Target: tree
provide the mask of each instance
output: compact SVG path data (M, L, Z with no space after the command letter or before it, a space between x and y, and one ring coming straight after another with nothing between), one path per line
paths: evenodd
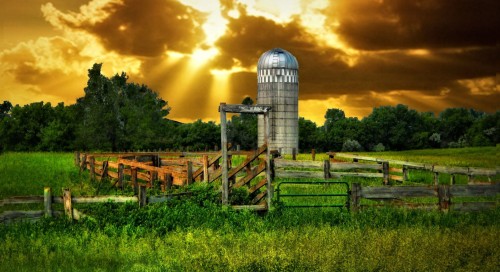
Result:
M227 125L227 133L228 141L234 145L232 146L240 145L240 148L244 150L253 150L257 149L258 142L257 141L257 115L249 113L242 113L239 115L233 115ZM253 105L254 101L249 97L245 97L242 102L242 104L247 105Z
M82 149L101 150L123 150L153 148L162 142L160 133L168 121L164 119L168 114L170 109L167 102L163 100L153 91L146 86L132 83L127 83L128 77L125 73L117 74L110 79L101 74L102 64L94 64L92 68L88 70L89 79L85 88L85 96L77 100L76 110L82 116L77 131L77 147Z
M302 117L300 117L298 121L299 131L299 148L301 152L308 152L314 149L320 149L321 147L319 146L320 142L320 138L318 129L317 124L313 122Z
M469 127L471 127L475 120L476 113L468 110L464 108L449 108L440 113L439 119L441 124L441 140L448 144L453 143L452 145L458 143L460 139L464 140L466 137L466 133Z

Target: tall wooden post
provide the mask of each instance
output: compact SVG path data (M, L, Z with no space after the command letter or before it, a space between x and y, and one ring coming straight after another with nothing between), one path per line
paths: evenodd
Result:
M269 111L268 111L264 113L264 142L266 145L266 176L267 182L266 186L267 192L267 204L269 210L271 208L273 193L272 181L271 172L271 159L269 142L269 138L271 127L269 117Z
M138 171L136 167L131 167L131 181L133 185L134 191L134 195L138 195L138 188L137 175Z
M187 161L187 185L189 185L193 183L194 182L193 179L193 166L192 161Z
M89 158L90 174L91 181L95 181L96 177L95 170L95 158L96 157L92 156Z
M123 191L124 187L124 181L123 183L124 177L124 165L121 163L119 163L118 166L118 183L117 183L119 188Z
M203 180L204 182L208 182L209 180L208 162L209 163L208 155L203 155Z
M351 187L351 200L350 207L352 211L358 211L360 206L361 194L361 187L360 183L352 183Z
M77 151L76 150L74 160L75 166L80 166L80 153Z
M385 161L382 164L383 175L383 179L384 185L388 185L389 181L389 162Z
M144 207L147 203L147 196L146 191L146 187L147 186L141 185L139 189L138 199L139 205L139 207Z
M221 138L222 160L222 204L227 205L229 201L229 196L228 175L228 168L227 153L227 149L226 118L226 113L224 108L226 104L221 102L219 109L221 122Z
M403 174L403 181L408 181L409 175L409 170L408 166L404 165L403 166L403 170L402 168Z
M315 149L312 149L311 152L312 161L315 161L316 151Z
M324 179L328 179L331 178L330 167L330 161L328 160L324 160Z
M294 160L296 160L297 152L296 148L292 148L292 160L296 161Z
M51 188L49 187L45 187L44 190L44 212L46 217L52 217L52 195Z
M67 217L69 220L73 220L73 215L72 202L71 193L70 189L66 189L63 189L63 201L65 213Z

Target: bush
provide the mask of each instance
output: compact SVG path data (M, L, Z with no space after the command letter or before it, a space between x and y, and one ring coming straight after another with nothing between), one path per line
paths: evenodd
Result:
M381 152L385 151L385 146L381 143L379 143L373 147L373 151L377 152Z
M348 152L357 151L362 151L362 147L358 141L356 140L347 139L343 144L342 149L342 151Z

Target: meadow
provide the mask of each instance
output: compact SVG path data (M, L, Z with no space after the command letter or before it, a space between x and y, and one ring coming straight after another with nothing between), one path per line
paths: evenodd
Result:
M149 205L141 209L134 203L109 203L77 206L90 217L77 222L70 222L64 218L43 219L35 223L24 222L0 226L0 270L17 271L67 270L76 271L328 271L497 271L500 266L500 209L468 213L409 210L397 208L369 209L354 213L335 208L311 209L296 209L277 207L264 215L248 211L237 211L221 206L216 184L195 184L189 188L195 194L189 198L174 199L166 203ZM57 196L60 188L69 187L77 195L93 195L96 186L89 182L88 176L73 165L73 153L8 153L0 155L0 198L17 195L40 195L46 185L52 187ZM453 149L457 155L455 159L467 161L470 150ZM443 160L454 160L454 154L442 155ZM449 150L435 150L436 156ZM369 154L378 157L381 153ZM491 160L497 157L486 155ZM492 153L485 149L484 154ZM475 165L482 168L488 165Z

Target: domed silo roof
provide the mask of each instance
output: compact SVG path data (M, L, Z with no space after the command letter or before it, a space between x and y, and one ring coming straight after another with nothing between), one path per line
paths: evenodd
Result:
M257 68L258 70L263 69L269 69L282 68L298 70L298 62L296 58L292 54L285 50L280 48L274 48L262 54L258 62Z

